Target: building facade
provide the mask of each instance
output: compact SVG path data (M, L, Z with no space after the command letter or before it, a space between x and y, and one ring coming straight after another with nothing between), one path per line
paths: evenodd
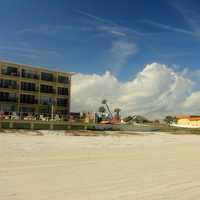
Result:
M200 116L188 115L184 115L186 116L176 116L176 123L172 124L173 126L189 128L200 128Z
M68 119L70 111L71 83L71 79L72 73L54 71L47 69L34 67L22 64L18 64L10 62L4 61L0 61L0 111L7 112L16 112L22 115L29 113L37 114L39 115L43 114L47 115L56 114Z

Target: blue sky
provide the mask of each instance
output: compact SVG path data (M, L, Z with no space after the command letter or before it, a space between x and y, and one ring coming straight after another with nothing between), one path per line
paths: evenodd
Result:
M95 73L102 74L107 70L111 71L119 80L124 81L131 80L135 75L143 69L145 64L156 62L165 64L179 71L186 69L195 70L199 68L200 36L200 2L196 0L181 1L159 0L125 0L121 1L109 0L59 0L55 1L45 0L0 0L0 59L15 61L16 62L49 67L55 69L59 69L89 74Z

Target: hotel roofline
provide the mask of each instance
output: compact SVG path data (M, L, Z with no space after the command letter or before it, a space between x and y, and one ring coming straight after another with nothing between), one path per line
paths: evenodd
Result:
M50 69L46 67L38 66L34 66L29 64L25 64L17 63L12 61L6 60L0 60L0 63L7 64L16 65L14 66L18 65L16 66L22 66L23 68L27 68L39 70L44 71L42 70L49 72L56 73L54 72L62 73L66 75L72 76L76 74L75 72L68 72L62 71L58 69L59 70Z

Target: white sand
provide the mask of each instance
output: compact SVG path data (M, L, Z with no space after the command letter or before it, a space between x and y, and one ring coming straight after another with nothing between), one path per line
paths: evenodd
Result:
M174 200L200 200L200 136L190 135L177 135L161 134L141 136L128 136L116 137L112 136L90 137L56 136L19 136L8 134L0 134L0 199L3 200L144 200L155 200L159 199Z

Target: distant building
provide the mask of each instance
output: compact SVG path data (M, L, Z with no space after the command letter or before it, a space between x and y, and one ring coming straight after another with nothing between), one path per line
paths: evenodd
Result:
M81 115L84 115L80 112L70 112L70 120L72 120L77 121L75 120L80 120L84 117Z
M81 121L87 123L95 123L96 121L96 119L97 117L95 112L71 112L70 115L70 120L73 121Z
M72 73L55 71L43 68L39 68L26 65L22 64L18 64L10 62L4 61L0 61L0 111L5 112L16 112L22 114L26 113L43 114L51 115L53 104L53 113L58 114L64 118L68 118L70 113L71 79Z
M184 115L180 116L176 116L176 123L173 123L172 126L182 127L185 128L183 127L188 128L200 128L200 116L192 115Z
M96 113L94 112L86 112L85 114L84 112L85 123L95 123L96 121Z

